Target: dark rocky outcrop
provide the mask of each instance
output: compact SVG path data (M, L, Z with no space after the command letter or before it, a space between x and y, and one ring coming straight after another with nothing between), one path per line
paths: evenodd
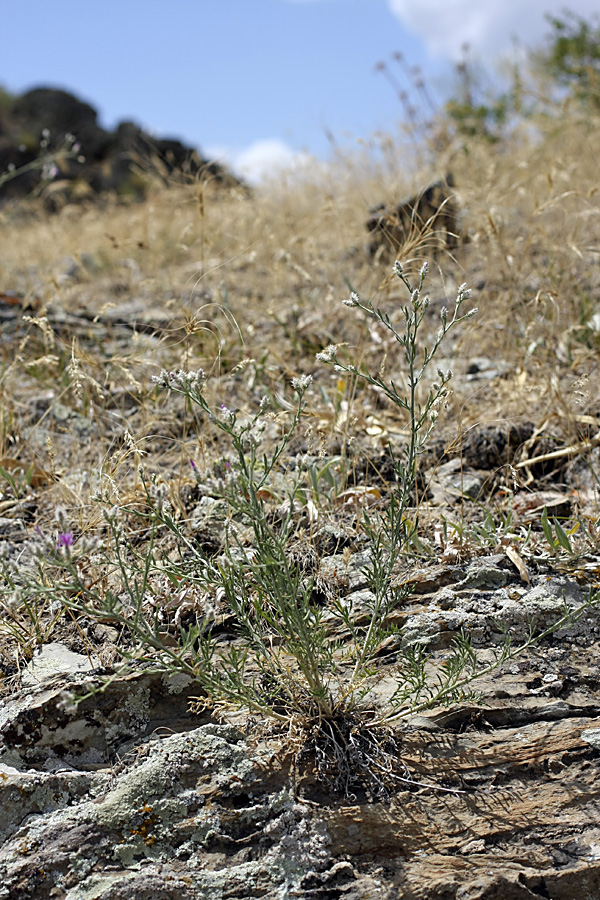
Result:
M382 204L372 209L365 225L370 234L368 249L370 256L389 259L392 255L397 256L407 248L426 245L428 253L435 255L435 250L456 248L460 239L460 228L458 218L459 209L453 189L454 183L452 176L448 175L443 179L431 183L417 193L403 199L396 205Z
M224 185L240 184L236 178L221 165L203 158L196 150L175 139L155 138L131 122L121 122L114 131L106 131L98 122L98 114L92 106L65 91L51 88L37 88L15 98L4 95L0 119L0 200L18 199L36 192L42 193L49 208L57 208L69 202L110 192L122 196L142 198L151 177L160 178L167 183L172 180L208 178Z

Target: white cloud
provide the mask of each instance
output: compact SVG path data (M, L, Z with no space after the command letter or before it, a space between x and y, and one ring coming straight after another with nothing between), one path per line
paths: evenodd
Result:
M598 0L569 0L565 5L565 0L417 0L388 0L391 10L403 24L425 41L427 47L432 55L457 60L462 56L462 46L467 43L475 55L481 58L510 51L515 38L520 46L537 46L550 29L544 14L562 14L566 5L570 10L589 19L599 11Z
M207 148L205 155L226 164L237 174L249 182L255 184L286 171L300 171L310 165L312 158L305 152L295 151L284 142L276 138L256 140L246 148L239 150L222 147Z

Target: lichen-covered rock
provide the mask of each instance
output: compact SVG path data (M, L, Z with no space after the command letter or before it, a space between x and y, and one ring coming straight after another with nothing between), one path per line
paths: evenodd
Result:
M539 632L558 620L567 610L579 607L584 601L584 593L576 583L562 576L536 576L535 582L528 590L521 582L517 572L506 557L496 556L478 558L468 566L462 579L428 594L426 605L422 602L424 598L414 596L414 602L406 605L401 637L403 645L419 643L435 648L447 647L461 629L467 630L475 647L500 643L509 632L513 643L527 639L532 625ZM595 635L600 628L600 608L591 605L577 620L567 623L557 635L573 637Z
M182 674L132 673L111 681L100 692L101 674L85 672L77 676L72 672L67 683L63 675L41 681L37 691L28 686L0 706L0 761L21 771L29 767L49 771L71 766L81 770L93 770L109 763L118 752L127 752L128 742L142 740L159 727L188 729L198 725L198 718L188 710L190 697L199 693L199 688L189 677ZM74 703L74 697L84 697L79 703Z
M50 896L67 900L116 900L122 898L245 897L298 885L306 873L322 871L329 864L329 836L325 823L312 815L310 807L293 799L278 768L273 751L250 750L239 732L231 726L206 725L189 732L155 739L141 748L132 765L111 777L106 774L81 783L81 793L76 793L77 778L62 796L59 791L43 810L41 802L19 810L11 793L6 795L14 820L0 851L0 899L42 900ZM22 788L31 792L40 781L39 772L8 776L14 794L14 779L22 778ZM45 775L47 797L52 786ZM265 766L271 766L270 776L265 779Z

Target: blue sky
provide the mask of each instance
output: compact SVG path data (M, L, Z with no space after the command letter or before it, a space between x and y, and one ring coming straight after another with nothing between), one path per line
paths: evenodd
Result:
M256 175L262 166L289 159L304 151L325 158L329 150L328 133L341 145L379 130L393 130L403 110L387 80L374 70L378 60L386 60L401 83L405 77L390 55L400 51L409 66L421 65L431 92L442 97L451 79L451 61L458 58L463 42L470 42L472 53L489 63L508 50L515 35L524 44L535 45L548 30L543 13L563 9L565 0L168 0L102 0L98 4L77 0L32 0L26 3L3 1L1 22L3 45L0 60L0 84L16 93L42 84L71 90L98 109L102 125L113 128L119 120L131 119L161 136L176 136L212 155L219 153L234 165ZM600 6L596 0L572 0L567 5L589 18Z

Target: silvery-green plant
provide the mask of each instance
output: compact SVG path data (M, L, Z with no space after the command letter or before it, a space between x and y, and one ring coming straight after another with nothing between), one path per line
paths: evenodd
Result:
M215 427L227 436L234 451L227 478L221 490L228 502L231 520L226 530L226 558L217 563L204 557L201 566L206 587L220 595L234 612L241 634L241 645L220 649L210 635L200 637L197 643L197 679L217 702L245 707L253 712L285 720L291 713L332 715L333 701L328 682L332 674L334 646L328 641L322 610L312 601L314 578L303 571L300 563L289 550L294 524L296 482L290 482L286 495L275 508L267 502L281 489L273 486L273 477L295 431L305 407L304 396L312 381L311 376L300 376L292 381L297 401L289 424L267 452L261 451L266 403L262 403L255 414L245 419L223 406L216 415L206 400L202 384L193 384L183 374L163 373L157 379L159 385L181 394L200 407ZM243 545L238 536L237 523L248 522L252 535L251 546ZM162 522L176 532L178 525L162 512Z
M61 518L57 533L38 533L30 546L27 567L5 564L5 577L16 595L45 598L74 612L123 626L131 640L120 649L125 662L142 659L152 666L169 670L177 668L197 681L217 707L235 706L278 721L288 721L290 716L332 716L334 701L329 682L334 675L336 645L329 640L321 609L313 600L313 577L290 550L296 510L296 481L291 479L283 496L281 485L273 486L281 458L298 426L312 378L304 375L292 381L296 399L289 422L267 451L262 450L266 402L251 416L242 416L222 405L214 410L206 398L205 372L162 372L155 380L158 386L181 395L201 409L206 421L227 437L233 453L222 465L215 491L228 503L228 520L224 523L226 550L218 559L205 552L175 515L165 484L139 470L145 501L142 508L112 507L103 511L107 538L95 548L93 560L87 543L76 539ZM180 594L183 585L195 590L201 612L194 624L170 630L160 603L167 590ZM237 640L226 647L212 636L215 607L224 602L235 615ZM147 530L143 549L128 539L123 519L134 514ZM176 536L180 555L165 560L159 553L159 539L167 530ZM101 568L114 572L109 585L97 576ZM243 528L250 530L251 540L239 538Z
M24 597L30 604L46 602L54 616L58 608L121 625L129 640L120 648L124 661L185 673L204 689L207 705L242 708L253 715L300 728L306 746L311 748L325 782L349 795L358 784L377 794L377 785L394 783L395 742L386 729L412 713L470 697L477 699L470 687L475 679L530 647L536 640L575 621L598 597L593 593L577 610L566 609L558 621L514 648L507 636L492 663L480 664L467 634L457 636L443 666L432 671L427 647L419 641L403 648L397 641L396 688L384 709L374 712L369 696L378 677L376 656L382 640L392 633L385 620L405 594L397 585L397 564L417 538L418 521L411 511L416 485L418 459L432 431L451 376L442 372L421 398L421 384L447 332L474 313L460 314L469 292L461 285L452 315L442 310L440 331L429 345L419 340L428 302L422 291L428 269L423 266L414 289L398 262L394 270L410 294L401 331L382 310L352 294L347 304L380 321L403 350L407 390L340 359L336 347L329 346L318 359L379 389L408 415L409 437L405 450L395 459L397 480L391 484L386 507L378 514L364 512L362 523L369 545L368 577L372 598L366 615L357 616L345 598L333 597L326 608L314 601L315 573L293 550L298 498L307 487L318 492L319 480L300 470L282 479L282 462L304 413L312 378L304 375L292 381L295 399L275 440L263 438L269 415L266 400L249 416L211 403L205 372L164 371L154 379L158 388L180 395L197 408L204 424L222 434L230 448L211 490L226 503L223 554L206 552L177 516L169 500L168 483L139 469L145 501L141 506L105 508L106 538L101 544L76 537L62 514L55 533L36 533L26 560L0 558L6 590L14 607ZM164 607L190 591L195 597L195 619L187 626L177 613L171 617ZM217 607L233 612L232 640L224 642L214 630ZM124 517L135 516L143 525L145 543L129 540ZM177 553L160 553L161 539L169 531L176 539Z
M425 447L438 418L440 407L448 393L448 385L453 372L437 370L438 378L421 398L421 384L449 330L476 314L476 308L461 315L462 304L471 296L465 283L459 287L451 316L445 306L441 309L439 330L429 346L422 338L421 331L430 301L423 289L429 270L427 262L421 267L416 286L410 282L401 263L396 260L394 272L408 292L408 301L402 308L402 329L396 326L388 313L352 292L344 304L359 311L381 323L401 349L404 365L405 389L399 388L393 380L385 380L382 370L373 376L369 370L341 360L336 345L331 345L316 356L319 360L372 386L385 395L390 402L405 412L408 419L408 439L400 454L393 457L396 480L391 486L389 499L383 515L376 517L364 512L363 527L369 539L371 555L366 571L373 597L368 628L363 638L356 640L359 646L353 678L360 680L365 664L383 638L382 624L390 611L403 597L403 587L394 587L394 573L397 563L409 544L418 539L418 514L409 515L409 510L415 506L418 458Z
M334 603L334 608L345 625L355 651L354 665L346 681L344 702L350 710L357 700L366 696L376 674L373 664L377 650L394 631L385 625L389 614L406 596L406 589L397 576L397 564L411 546L418 543L417 473L419 456L425 448L438 419L439 409L448 394L452 371L437 370L437 380L423 390L428 372L441 345L450 330L477 314L476 307L462 314L462 305L472 294L465 284L460 285L451 315L445 306L440 311L440 326L433 340L423 339L421 332L430 298L422 292L429 271L427 262L421 267L416 287L408 278L401 263L397 260L393 270L407 291L408 300L401 310L402 329L397 327L388 313L352 292L344 303L381 323L401 349L406 389L400 389L393 380L385 380L382 369L375 376L367 369L342 360L335 345L330 345L316 356L320 361L375 388L407 415L409 437L400 452L392 455L396 478L390 485L389 497L382 514L364 511L362 525L368 538L370 558L364 570L371 590L368 623L357 625L350 610L341 603ZM522 653L550 634L577 621L590 606L598 604L599 595L591 590L587 599L576 609L565 608L563 615L539 633L531 622L529 635L522 644L514 647L508 633L495 652L492 663L480 663L467 631L455 636L443 665L432 672L430 665L431 655L425 640L399 647L396 673L397 687L390 697L386 708L373 718L374 723L394 723L414 713L466 699L477 702L481 696L471 687L477 679Z
M357 309L380 322L402 349L405 371L406 389L399 389L393 380L386 381L381 371L374 376L365 368L357 368L354 364L339 360L337 346L330 345L316 356L318 360L335 367L336 371L348 373L372 386L385 395L392 404L405 411L408 417L408 441L401 455L394 459L397 481L391 494L387 520L387 532L390 548L404 547L414 531L410 529L404 514L410 505L416 484L418 458L424 449L439 416L439 409L448 393L448 384L452 377L452 371L437 370L438 380L430 386L424 399L420 398L420 387L443 341L450 330L476 314L476 307L461 315L462 304L470 297L471 292L464 283L459 287L453 311L449 319L447 307L442 308L440 314L441 325L429 347L422 339L420 332L431 299L422 292L429 270L427 262L421 267L417 286L413 286L405 274L402 264L397 261L394 266L394 272L408 291L410 301L402 308L403 327L400 331L387 313L379 307L375 307L370 300L362 300L355 291L343 302L346 306Z

